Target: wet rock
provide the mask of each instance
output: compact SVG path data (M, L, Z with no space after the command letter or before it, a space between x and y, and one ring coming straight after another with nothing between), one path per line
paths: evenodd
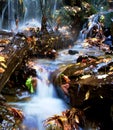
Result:
M0 116L0 123L4 122L3 121L3 118L1 114Z
M110 46L106 44L103 43L103 39L101 38L89 38L85 40L88 45L93 46L99 47L100 50L107 51L110 49Z
M79 54L78 53L78 51L74 50L70 50L67 52L71 55Z
M112 55L113 53L113 51L106 51L105 54L108 55ZM112 48L109 50L113 50Z
M23 118L23 115L20 110L19 110L8 105L4 103L1 103L0 101L0 128L5 129L11 129L18 128L19 122L20 124Z
M5 86L2 90L2 93L5 95L12 95L18 98L19 97L15 94L18 94L18 91L16 90L20 89L20 92L19 94L20 96L23 91L28 91L28 89L26 85L25 85L27 78L29 78L31 75L33 78L37 77L37 74L35 69L33 68L32 63L33 62L25 62L25 59L23 63L24 64L21 64L19 68L17 68L11 76L9 80Z
M67 66L64 70L59 73L61 74L57 74L56 80L54 80L56 87L61 88L65 95L65 91L67 95L69 99L71 106L77 108L82 109L85 113L87 119L91 121L97 121L99 126L99 122L101 124L100 127L101 128L107 129L110 124L111 128L113 127L111 122L112 122L110 114L110 110L112 105L113 105L113 62L111 57L110 59L109 55L107 58L103 57L97 57L99 58L91 57L88 56L84 57L80 56L78 59L78 63ZM64 86L62 89L62 85L66 84L66 81L62 79L61 75L63 74L66 75L70 80L70 82L66 91L64 90ZM107 121L106 122L106 117L109 120Z
M9 37L14 35L13 32L2 30L0 30L0 35Z
M57 51L53 49L49 51L48 51L46 55L48 57L51 59L52 59L56 58L57 54Z
M85 56L82 55L77 58L77 63L81 62L86 63L86 62L95 61L97 58L93 56L83 55Z
M2 102L6 102L6 101L5 97L1 94L0 93L0 98L1 102L4 101Z
M113 52L113 44L111 47L110 45L110 50L112 50Z

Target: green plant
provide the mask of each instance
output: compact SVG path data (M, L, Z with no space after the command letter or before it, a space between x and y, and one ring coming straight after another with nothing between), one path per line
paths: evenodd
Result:
M108 12L105 16L105 22L104 20L105 27L110 27L112 23L111 18L113 18L113 12L109 13Z

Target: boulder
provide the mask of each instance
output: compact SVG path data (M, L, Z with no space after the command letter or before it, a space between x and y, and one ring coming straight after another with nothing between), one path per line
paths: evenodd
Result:
M92 58L92 59L87 56L83 62L84 57L80 57L81 61L80 59L79 62L75 64L69 65L57 75L56 80L54 80L54 82L57 88L60 88L59 91L61 90L64 92L64 96L65 96L65 92L68 98L68 103L73 107L78 108L84 111L86 118L91 121L96 121L101 124L101 128L107 129L110 125L111 128L113 128L112 122L110 114L111 112L111 108L113 104L113 62L111 58L110 57L106 57ZM66 83L66 81L62 79L62 74L66 75L70 81L67 85L65 88ZM61 86L64 85L63 87ZM107 118L107 122L106 120Z
M80 53L78 51L74 50L70 50L67 52L71 55L74 55Z

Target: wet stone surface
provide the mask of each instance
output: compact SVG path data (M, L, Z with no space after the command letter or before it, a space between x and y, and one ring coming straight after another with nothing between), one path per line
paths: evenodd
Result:
M111 112L111 108L113 104L113 69L112 71L113 66L113 62L111 57L110 56L104 57L106 56L98 57L84 56L80 56L77 60L78 63L73 64L69 65L62 71L54 78L54 83L57 87L58 92L59 92L59 90L61 95L61 91L65 94L63 95L67 95L68 100L65 100L72 106L76 108L82 109L84 112L87 120L89 120L97 123L97 127L98 126L100 122L100 126L99 127L104 129L108 127L110 124L111 129L113 128L112 123L112 119L111 121L112 115L110 114ZM105 121L107 117L108 121Z
M2 130L6 129L4 130L13 129L18 129L19 124L22 120L23 119L23 115L21 111L18 109L11 107L10 106L5 104L6 103L0 102L0 129Z

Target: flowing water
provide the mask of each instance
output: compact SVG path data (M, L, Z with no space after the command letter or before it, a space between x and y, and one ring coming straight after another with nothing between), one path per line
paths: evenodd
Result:
M16 103L12 102L9 104L11 104L22 109L25 115L25 118L22 124L21 129L22 130L44 130L43 121L52 116L56 114L61 114L63 110L64 111L70 107L63 101L63 100L59 98L56 92L55 88L52 83L51 83L49 78L51 73L52 72L59 68L59 67L64 66L70 63L75 63L78 56L87 54L89 55L98 56L104 54L99 49L95 47L89 48L85 46L85 42L82 41L87 37L86 34L82 33L83 29L80 34L80 38L76 44L72 49L78 51L78 54L74 55L69 55L68 53L68 49L59 52L59 56L53 61L46 59L35 59L34 62L35 63L34 67L36 68L38 77L38 82L36 94L35 93L29 101L20 101ZM29 21L37 26L39 26L39 24L41 20L41 10L40 1L38 0L23 0L23 5L24 13L23 11L24 16L23 17L21 16L18 8L19 6L19 1L15 0L16 2L9 0L7 4L4 8L2 14L2 22L4 21L5 13L8 7L8 17L9 25L10 27L14 25L15 19L15 11L17 10L16 18L21 17L23 22L21 23L25 23ZM98 18L98 14L94 15L89 18L89 22L90 24L87 29L87 34L91 29L92 27L96 25L99 29ZM59 7L58 0L49 0L48 4L45 7L51 9L52 13L50 14L54 14L57 9L58 5ZM43 1L43 6L44 5L46 1ZM16 8L14 8L15 3L16 4ZM55 5L51 7L49 5Z
M20 128L22 129L20 130L45 130L44 126L43 125L43 121L50 117L54 115L61 114L63 110L64 111L69 108L67 104L61 99L59 98L53 85L49 80L50 73L57 69L59 65L57 64L60 64L55 62L57 61L53 61L41 59L39 61L39 59L34 61L35 65L36 66L34 66L37 71L38 79L37 91L35 95L34 94L30 101L26 102L25 100L25 102L9 103L16 106L22 108L25 116L25 120L23 122L22 126L25 126Z
M44 120L45 120L49 117L53 116L54 115L60 114L64 111L70 107L63 101L63 100L59 98L56 92L55 88L49 79L51 72L55 71L57 69L62 66L66 66L66 65L71 63L75 63L78 56L87 54L90 55L95 55L97 56L102 54L99 49L95 47L89 48L85 47L84 45L85 43L81 40L82 34L80 38L80 39L72 49L78 51L78 54L74 55L69 55L68 53L68 49L66 50L60 51L58 56L55 60L41 59L35 59L34 62L35 65L34 66L37 71L38 79L37 91L36 92L29 101L26 101L21 99L21 101L14 103L16 102L10 102L10 104L11 104L22 109L25 116L25 118L22 124L20 129L23 130L45 130L44 126L43 125ZM28 12L26 10L25 19L28 18L27 15ZM26 8L28 8L27 6L27 2L24 0L25 4L26 4ZM56 8L56 4L54 8L55 10ZM92 21L91 20L93 26L93 19ZM34 21L32 21L33 23L34 25ZM25 93L24 97L26 95ZM33 15L32 13L31 16ZM36 2L35 0L34 2Z
M42 16L43 10L45 10L45 14L48 19L52 18L55 13L57 9L61 7L62 0L32 0L7 0L5 3L4 8L3 6L2 12L0 16L1 21L0 22L0 29L5 29L3 28L11 30L12 29L14 30L16 27L15 23L17 18L19 22L19 27L21 27L21 26L29 23L33 21L33 20L39 22L37 23L41 23ZM8 23L3 23L6 21L8 21Z
M54 86L51 83L50 84L48 79L49 75L49 70L43 67L41 67L38 65L35 66L39 69L37 69L37 72L40 78L39 80L38 78L37 93L34 97L33 97L31 101L26 104L24 108L24 112L26 116L25 120L24 120L23 124L27 126L29 129L30 130L34 128L39 130L43 130L44 129L43 125L43 121L47 119L49 117L54 115L55 114L59 114L63 111L67 109L69 107L60 99L59 99L56 93Z
M55 59L57 60L39 59L35 59L34 62L34 68L37 70L38 80L37 90L35 96L34 94L30 100L31 101L20 101L16 103L10 103L10 104L20 108L22 108L23 112L24 112L25 118L21 127L21 130L45 130L44 126L43 125L44 120L45 120L49 117L60 114L64 111L70 107L63 101L63 100L59 98L56 92L55 88L49 79L51 72L53 72L57 69L70 63L75 63L78 56L82 54L86 54L86 49L85 49L81 46L83 45L78 43L78 44L73 47L73 49L75 49L79 51L81 53L74 55L69 55L68 53L68 49L59 52L59 56ZM92 48L93 49L87 50L87 53L89 53L89 55L95 55L95 51L97 55L99 51L99 50Z

